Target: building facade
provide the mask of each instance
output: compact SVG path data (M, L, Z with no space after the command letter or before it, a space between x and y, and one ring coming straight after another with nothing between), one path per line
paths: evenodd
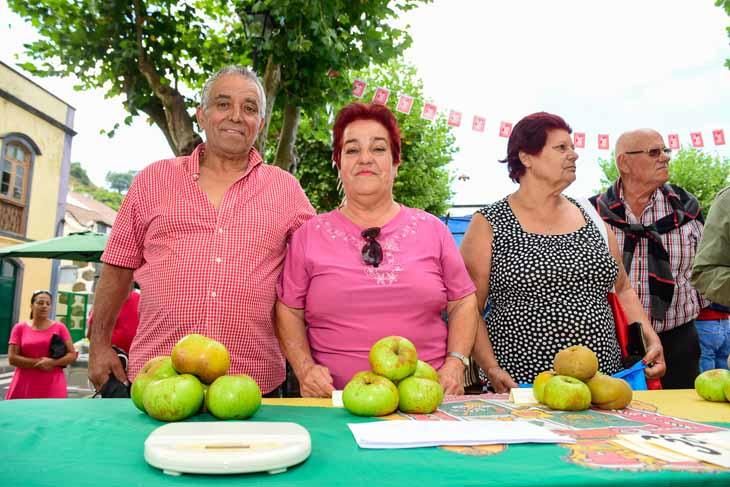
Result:
M0 62L0 248L35 240L43 240L62 235L70 166L70 157L75 109L7 64ZM6 353L9 332L15 322L28 319L30 298L33 290L50 288L57 281L58 265L56 261L41 259L19 259L7 258L0 260L0 353Z

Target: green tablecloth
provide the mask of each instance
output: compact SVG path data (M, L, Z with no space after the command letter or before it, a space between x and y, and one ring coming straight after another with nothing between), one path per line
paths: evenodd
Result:
M98 486L277 485L417 485L494 485L585 486L608 485L730 485L730 473L652 472L634 472L587 468L565 461L569 450L558 445L513 445L493 456L470 456L434 448L399 450L359 450L346 424L369 420L353 417L343 409L263 405L253 421L293 421L307 428L312 436L312 453L308 460L284 473L223 476L185 475L171 478L144 462L143 444L149 433L162 424L137 411L129 400L70 399L66 400L17 400L0 402L0 486ZM190 421L213 421L210 415L200 415Z

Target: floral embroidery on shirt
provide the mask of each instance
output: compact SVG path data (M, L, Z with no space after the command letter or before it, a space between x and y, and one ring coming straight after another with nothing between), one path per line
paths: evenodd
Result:
M393 234L382 240L378 240L383 250L383 260L377 268L363 264L365 275L380 285L388 286L394 284L398 281L398 275L404 270L398 259L401 249L400 242L405 238L416 235L416 229L420 221L425 221L427 216L424 212L417 210L408 218L408 224L399 229ZM335 227L328 218L318 218L315 228L325 231L331 239L344 241L360 255L362 248L366 242L360 235L353 235Z

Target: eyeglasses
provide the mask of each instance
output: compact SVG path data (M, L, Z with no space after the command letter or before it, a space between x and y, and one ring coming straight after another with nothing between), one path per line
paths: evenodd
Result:
M552 146L552 148L560 153L565 153L569 150L575 152L575 146L572 144L568 145L568 144L563 143L555 146Z
M672 149L665 147L663 148L656 148L643 150L633 151L626 151L625 154L631 155L645 153L654 158L659 157L662 153L670 158L672 154Z
M50 296L51 296L51 292L49 290L39 289L41 290L37 290L33 291L31 297L33 298L41 294L46 294Z
M381 245L375 239L380 235L380 227L372 227L366 229L361 232L361 236L366 240L366 242L361 251L363 261L366 265L370 265L376 268L379 266L383 258L383 253Z

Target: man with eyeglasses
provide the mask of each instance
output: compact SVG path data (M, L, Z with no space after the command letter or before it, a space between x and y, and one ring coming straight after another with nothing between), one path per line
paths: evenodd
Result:
M671 149L665 147L661 134L651 129L639 129L622 134L616 142L616 163L620 177L606 192L590 198L603 219L611 225L623 250L623 262L632 284L662 342L667 371L662 380L663 387L667 389L692 388L699 369L700 347L694 321L705 303L690 282L693 262L703 230L703 221L698 200L679 186L668 184Z

